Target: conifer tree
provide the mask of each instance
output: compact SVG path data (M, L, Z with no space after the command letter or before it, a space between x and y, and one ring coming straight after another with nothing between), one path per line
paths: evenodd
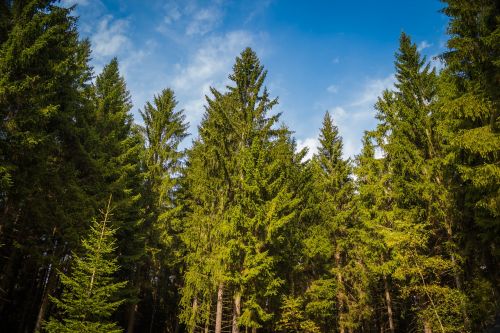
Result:
M396 266L391 278L396 279L409 313L414 315L424 331L436 330L443 331L464 331L464 295L455 284L449 284L458 268L453 237L453 222L451 218L450 195L446 188L441 175L442 157L439 137L436 130L438 116L436 102L437 80L435 73L420 55L408 36L403 33L400 40L400 48L396 56L396 91L386 91L376 104L380 123L377 130L381 147L385 155L389 176L388 183L391 190L391 230L386 232L385 241Z
M114 224L118 227L117 234L120 271L118 276L130 281L129 287L122 291L130 306L134 308L138 295L136 276L136 263L144 254L144 237L141 231L142 216L141 207L141 192L143 184L143 170L141 170L141 160L144 153L143 139L137 126L133 124L130 95L127 90L124 78L120 76L117 58L113 58L104 68L101 74L97 76L93 91L93 101L95 112L95 143L93 147L94 163L98 177L98 183L94 190L98 201L102 203L106 200L102 194L110 192L113 196L116 208L114 216Z
M370 306L374 313L369 317L370 323L377 322L381 330L387 330L392 333L396 332L396 322L397 314L395 306L395 295L391 277L395 267L395 263L391 258L389 249L385 239L386 231L390 229L392 224L390 211L392 201L389 189L390 174L387 169L387 160L382 156L376 157L376 151L383 142L376 142L379 138L375 132L366 132L363 138L363 145L361 153L356 158L356 166L355 170L357 189L358 194L356 200L357 218L361 221L356 232L360 235L356 253L360 253L366 266L369 276L369 284L366 288L370 298Z
M490 321L499 308L493 300L498 298L500 279L499 270L500 222L500 152L500 91L499 87L500 67L500 26L499 22L500 8L497 0L477 1L444 0L446 7L442 10L450 19L448 29L448 49L442 56L447 66L443 73L442 110L447 119L446 138L449 145L447 150L452 170L454 200L458 211L456 215L466 273L464 277L467 293L471 298L468 310L474 330ZM478 304L490 304L485 307Z
M239 332L240 326L245 326L254 330L262 326L272 318L272 314L265 309L264 304L277 295L277 288L283 283L274 270L279 259L279 241L285 226L293 219L298 201L286 178L287 166L296 162L293 143L286 128L275 128L279 115L267 116L278 100L271 100L264 84L266 73L252 49L245 49L237 59L230 77L234 85L228 87L229 91L224 94L212 89L213 98L208 98L206 112L199 129L200 137L195 143L190 155L187 175L192 205L185 237L189 248L195 245L187 259L188 264L183 292L183 319L193 330L197 323L193 318L203 318L198 324L210 323L210 314L215 312L216 331L220 330L221 321L224 315L221 303L227 298L232 305L230 313L233 332ZM200 245L195 237L212 240L207 246ZM194 315L195 311L206 311L203 317ZM200 265L200 254L205 256L205 264ZM209 216L209 224L200 216Z
M180 271L182 246L179 236L182 230L180 222L182 204L178 199L183 153L179 148L180 143L187 135L187 124L182 110L176 110L177 102L172 89L165 89L159 95L154 97L153 103L147 102L141 114L144 122L144 134L146 145L143 160L145 171L145 184L142 204L144 205L145 215L144 227L146 240L146 265L141 268L143 293L147 295L141 305L150 312L149 321L149 328L165 329L164 324L178 325L176 304L178 303L178 287L181 281ZM159 313L162 307L164 313Z
M50 297L52 301L60 311L58 315L52 317L44 327L47 332L73 332L106 333L123 331L114 323L109 321L112 314L123 301L116 299L116 294L125 286L126 282L116 282L113 277L119 268L115 255L116 247L115 230L111 225L111 196L105 210L101 211L102 217L100 221L94 219L89 234L82 240L83 256L79 256L73 253L72 263L68 274L58 271L63 287L61 298Z
M349 301L346 286L346 279L344 269L348 260L349 236L353 220L352 201L354 188L354 184L351 178L351 169L350 162L343 159L342 154L343 143L329 113L326 112L320 132L318 153L314 157L311 165L314 196L314 209L316 213L316 221L313 226L309 228L308 234L304 240L306 257L312 260L313 279L308 283L306 291L306 310L309 314L324 331L334 329L330 323L334 322L340 332L345 332L349 324L348 313L348 305Z
M48 294L54 290L57 280L54 268L59 266L61 259L77 246L79 233L85 229L85 224L74 221L87 221L93 213L94 200L87 192L87 178L91 173L91 157L88 153L87 146L91 136L91 112L87 97L91 72L88 66L89 42L80 41L76 28L76 20L70 9L60 7L53 1L30 0L26 1L2 1L0 8L0 134L0 219L2 223L0 234L1 253L0 294L0 316L5 319L1 325L8 331L39 329L46 312L48 303Z

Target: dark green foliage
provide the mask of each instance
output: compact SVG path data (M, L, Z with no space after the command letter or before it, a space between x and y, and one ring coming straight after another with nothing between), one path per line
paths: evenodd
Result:
M448 43L449 51L442 54L447 66L443 74L443 111L448 122L449 138L449 158L457 175L454 179L453 187L458 211L461 239L461 247L466 258L466 278L473 285L484 286L489 283L494 286L495 294L494 298L498 298L500 242L500 120L500 9L498 1L462 1L448 0L443 11L451 18L448 30L450 37ZM493 311L493 307L483 315L487 322ZM498 312L498 302L496 308Z
M80 232L86 229L83 221L88 221L93 211L94 201L86 192L84 181L90 170L90 158L85 147L88 140L90 114L85 96L89 89L88 80L91 74L87 64L89 53L89 43L79 41L74 18L70 10L56 6L52 1L32 1L2 1L0 19L0 209L1 230L0 235L2 272L0 278L0 311L3 321L1 325L8 332L19 326L29 331L40 324L47 305L47 294L54 288L55 280L54 268L61 264L61 259L77 246Z
M318 154L304 162L305 150L299 152L290 128L279 124L280 114L272 113L279 100L271 98L265 86L266 72L255 52L247 47L236 59L226 91L211 89L197 136L187 152L179 148L189 129L172 90L166 88L140 111L144 126L133 123L131 98L115 57L91 83L90 42L79 40L73 11L48 0L0 0L0 313L0 332L121 332L273 332L372 333L387 332L482 332L499 314L500 156L500 7L496 0L444 0L444 13L450 17L448 49L442 56L444 69L437 73L403 32L395 59L395 87L383 92L376 103L378 125L364 134L362 151L353 161L343 157L342 137L327 112L320 131ZM109 204L102 221L87 222L112 194L114 202L113 220L109 221Z
M96 79L93 91L92 101L95 112L94 141L92 148L93 162L97 183L93 190L97 202L102 204L106 199L103 194L112 193L115 205L114 224L117 228L118 249L120 270L118 274L121 279L130 281L128 288L122 291L124 297L131 306L137 304L138 286L134 279L137 266L137 261L143 258L145 252L144 235L141 231L143 216L141 205L141 195L143 183L142 157L144 153L144 140L137 125L133 124L130 96L124 80L120 75L116 57L109 64L104 67L103 71Z
M153 103L148 102L141 113L144 123L143 131L146 143L143 161L145 183L142 204L145 212L143 230L145 238L145 255L138 267L138 278L144 297L139 309L144 318L143 323L149 322L149 328L174 330L178 323L177 316L178 312L177 307L179 296L178 290L181 282L181 256L183 249L179 236L182 230L181 220L183 203L179 201L178 195L182 170L182 160L184 152L179 149L179 144L187 135L187 124L182 110L176 110L177 102L172 90L166 89L156 96Z

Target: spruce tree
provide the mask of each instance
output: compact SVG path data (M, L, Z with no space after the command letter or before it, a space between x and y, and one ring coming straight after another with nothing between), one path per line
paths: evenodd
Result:
M461 331L465 329L464 307L465 297L456 284L448 282L454 280L458 267L457 255L453 237L454 225L450 204L450 194L446 188L441 172L443 163L439 136L436 130L439 114L436 103L437 81L436 74L420 55L408 36L403 33L400 39L400 48L396 56L396 91L386 91L376 104L377 114L380 123L377 129L380 146L384 153L389 174L388 182L391 200L390 215L391 227L385 234L385 240L395 265L392 275L401 291L401 295L406 303L404 317L415 316L415 320L424 330Z
M182 170L182 161L184 153L179 147L182 141L187 135L187 124L182 110L176 110L177 102L172 89L165 89L158 95L154 97L153 103L147 102L144 108L140 113L144 122L143 132L146 145L143 157L144 175L145 182L142 203L145 214L143 229L146 249L145 264L139 268L142 288L142 293L146 295L138 311L150 312L148 318L143 320L151 329L155 327L159 330L163 330L165 323L173 326L169 329L174 329L177 321L178 286L182 282L180 277L182 246L180 235L182 228L180 221L183 206L178 197Z
M354 184L351 178L351 169L350 162L342 157L343 142L334 123L328 111L324 117L320 132L318 153L314 157L311 164L314 199L313 208L316 212L315 223L310 227L304 240L306 258L311 261L311 280L306 287L306 311L323 330L332 330L332 321L340 332L345 332L350 323L348 312L349 296L347 290L345 271L346 264L349 260L348 255L349 241L353 219L352 200L354 192Z
M237 59L230 77L232 83L225 94L212 88L213 98L207 98L206 112L199 129L199 137L190 153L187 177L190 190L190 212L187 222L188 227L184 235L190 254L186 259L188 264L183 291L183 320L193 329L198 325L208 325L213 314L218 332L228 311L221 306L226 298L231 305L230 309L232 332L239 332L240 326L256 329L268 324L273 315L264 305L277 296L278 287L284 282L275 271L280 259L280 245L284 240L282 234L295 215L294 209L298 201L287 179L288 166L296 163L295 147L287 129L274 127L280 115L267 115L278 100L272 100L264 86L266 74L255 53L250 49L245 49ZM210 239L209 244L201 243L197 239ZM201 314L196 316L195 310Z
M59 266L61 258L77 247L79 235L85 228L83 221L89 221L96 203L87 191L92 165L87 143L91 140L91 109L87 98L90 88L89 81L91 72L88 66L89 42L79 40L72 10L58 6L54 1L31 0L27 1L2 1L0 7L0 139L0 219L2 223L0 238L1 247L0 300L0 316L5 319L2 323L2 328L8 331L39 329L40 324L46 313L49 295L56 286L57 280L54 268Z
M447 119L446 138L449 145L447 150L453 173L453 184L454 200L458 211L457 218L466 273L463 277L466 282L467 293L471 299L468 310L475 330L490 321L499 308L493 300L498 298L500 279L499 271L500 223L500 152L500 91L499 87L500 67L500 26L499 22L500 8L497 0L473 1L446 0L443 12L450 17L448 28L448 49L442 56L447 66L443 73L442 110ZM482 306L478 304L490 304Z
M120 75L118 62L115 57L103 69L102 73L96 77L92 98L95 120L95 143L92 148L93 152L97 183L94 189L96 198L101 203L105 202L104 193L112 193L116 207L114 217L114 223L117 228L117 241L120 269L119 276L130 281L128 288L122 291L130 308L136 306L138 294L137 277L137 261L141 259L144 254L144 236L141 230L142 225L141 196L143 181L143 173L141 161L144 150L143 139L138 127L133 123L130 95L127 90L124 78Z
M101 211L102 216L101 220L93 220L89 234L81 241L84 253L81 257L74 253L68 274L59 271L59 277L64 288L60 298L51 297L52 301L59 310L59 314L51 318L44 326L46 332L81 332L98 333L123 332L117 325L109 320L113 313L123 301L116 299L116 294L125 286L127 282L116 282L113 277L119 268L115 255L116 247L115 229L111 225L111 196L105 210Z

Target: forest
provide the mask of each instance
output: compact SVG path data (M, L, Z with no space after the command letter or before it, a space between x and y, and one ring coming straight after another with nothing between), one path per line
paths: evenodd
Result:
M208 333L305 332L309 333L488 332L500 314L500 4L495 0L442 0L442 11L449 17L447 51L438 56L444 67L438 70L419 51L409 35L402 32L394 58L395 86L383 92L374 106L378 125L365 131L362 152L353 158L344 158L342 138L332 116L326 111L320 130L318 153L306 160L307 149L299 150L292 131L274 110L279 100L266 87L266 70L255 51L246 47L235 59L226 89L211 89L205 103L203 117L194 137L172 89L166 87L140 108L140 119L134 120L130 94L116 57L97 74L90 65L92 54L89 40L81 38L74 7L67 8L52 0L0 0L0 332L200 332Z

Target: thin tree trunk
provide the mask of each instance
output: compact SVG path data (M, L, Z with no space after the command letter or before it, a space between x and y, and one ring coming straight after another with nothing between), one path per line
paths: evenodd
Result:
M53 265L49 265L47 275L47 282L43 291L41 302L34 330L34 332L40 332L42 323L45 317L46 310L49 303L49 295L52 291L55 286L57 280L57 276L53 273L52 266Z
M345 333L345 329L343 321L344 309L344 300L343 285L342 276L340 270L340 252L337 250L335 253L335 258L337 270L337 279L339 287L339 291L337 293L337 297L339 309L339 316L340 314L339 323L339 332L341 333Z
M430 323L426 321L424 323L424 333L432 333L432 329Z
M255 327L252 328L252 333L257 333L257 328Z
M234 297L234 307L233 316L232 329L232 333L240 333L239 325L238 324L238 320L241 314L241 294L237 291Z
M387 312L389 324L389 329L391 333L395 332L394 322L393 321L393 317L392 302L389 289L386 275L384 273L383 277L385 296L386 304L387 308Z
M217 295L216 315L215 324L215 333L221 333L222 326L223 306L223 295L224 285L222 281L219 285Z
M135 321L138 305L137 304L131 304L129 308L128 322L127 325L127 333L134 333Z

